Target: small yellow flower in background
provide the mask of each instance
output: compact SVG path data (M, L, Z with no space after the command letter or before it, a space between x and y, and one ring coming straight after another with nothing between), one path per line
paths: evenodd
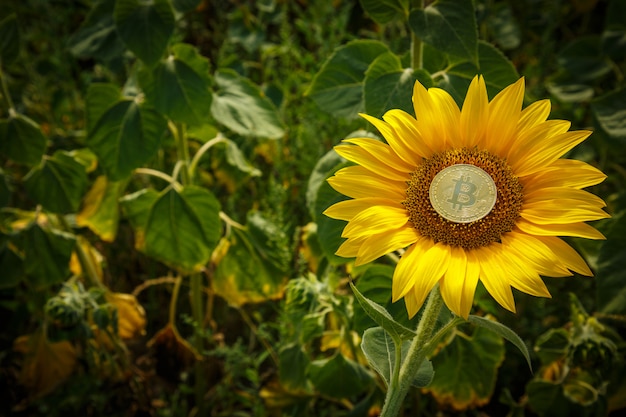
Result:
M328 180L334 189L352 199L336 203L324 212L328 217L348 221L342 235L347 239L337 251L339 256L356 257L355 265L368 263L387 253L406 248L394 272L392 290L393 302L404 297L410 317L417 313L431 289L438 283L445 303L456 315L467 318L472 305L476 286L479 280L499 304L514 313L515 305L511 287L536 296L551 297L540 276L560 277L573 275L571 271L588 276L593 275L584 261L559 235L603 240L603 234L584 222L607 218L604 200L581 189L602 182L606 177L601 171L581 161L559 158L591 135L590 131L568 131L571 123L561 120L547 120L550 112L550 100L538 101L523 109L524 78L502 90L490 103L483 78L477 75L472 81L461 110L446 91L436 88L425 89L418 81L414 86L413 101L416 118L401 110L389 110L381 120L367 115L362 115L380 131L388 143L366 138L348 139L334 148L338 154L357 164L340 170Z

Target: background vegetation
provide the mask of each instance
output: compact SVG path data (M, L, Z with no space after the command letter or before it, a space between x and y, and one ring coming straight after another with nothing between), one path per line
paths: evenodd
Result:
M408 70L410 37L421 29L418 13L407 14L409 1L329 0L99 0L11 0L0 3L0 175L0 317L0 415L263 416L372 416L379 412L385 385L359 349L362 333L375 325L355 300L348 284L354 278L360 293L387 307L396 320L410 326L403 303L390 304L391 259L356 269L334 254L342 224L320 215L337 197L323 180L343 163L330 148L349 134L377 134L355 114L361 110L380 117L389 102L408 104L413 80L447 89L460 102L473 74L483 72L492 93L525 75L528 101L551 98L554 118L571 119L573 128L592 128L595 133L573 155L607 172L608 179L592 191L607 201L612 218L596 225L608 238L605 242L571 241L596 272L596 278L545 279L554 297L547 301L516 292L517 314L506 313L479 287L474 310L512 327L530 347L534 373L515 347L489 331L464 326L452 332L432 360L436 375L427 387L410 392L404 415L617 416L626 406L623 336L626 328L624 184L626 180L626 2L622 0L441 0L427 6L443 12L445 25L459 18L462 24L448 27L445 38L422 36L425 42L423 69ZM477 32L479 41L463 51Z

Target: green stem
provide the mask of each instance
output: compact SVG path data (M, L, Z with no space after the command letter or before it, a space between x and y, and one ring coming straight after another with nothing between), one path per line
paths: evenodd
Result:
M9 93L5 78L2 69L1 64L0 67L0 82L3 96L4 96L8 106L9 115L14 118L15 110L14 104Z
M403 402L414 379L422 363L426 357L428 344L438 318L443 302L438 285L431 292L418 325L415 337L410 346L405 360L400 369L398 385L389 387L381 415L381 417L396 417L401 409Z
M199 273L195 273L190 276L190 291L192 314L197 327L196 333L194 337L194 346L197 352L202 355L204 348L204 340L203 335L204 325L203 300L202 275ZM205 411L204 396L206 389L206 384L204 372L204 365L202 361L196 361L194 368L195 378L195 400L197 411L196 415L206 415Z
M170 128L173 133L177 149L177 156L179 161L182 161L183 166L181 172L181 177L183 185L188 185L191 183L191 179L189 171L189 165L190 159L189 154L188 141L186 133L185 125L181 123L176 123L170 122Z
M193 158L189 166L189 171L192 178L195 176L195 172L198 164L202 156L213 146L219 143L226 142L226 140L219 132L216 137L208 141L201 146L196 153Z
M422 69L423 67L423 44L421 39L411 30L411 65L413 70ZM413 0L413 9L424 9L424 0Z

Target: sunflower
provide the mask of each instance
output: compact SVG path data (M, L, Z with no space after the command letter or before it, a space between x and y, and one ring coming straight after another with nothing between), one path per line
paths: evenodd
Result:
M427 89L416 81L412 99L416 117L398 109L387 111L382 120L361 114L380 131L387 143L369 138L351 138L334 148L338 154L356 164L339 170L328 181L335 190L351 198L333 205L324 212L328 217L348 221L341 236L347 238L335 253L343 257L355 257L355 265L365 264L391 252L403 251L392 279L392 301L404 298L410 318L417 313L431 289L439 282L442 298L451 311L464 318L468 318L479 279L495 300L506 309L516 312L512 287L534 296L551 297L541 276L562 277L576 274L593 275L581 256L558 236L604 239L603 235L585 222L609 217L603 200L582 189L602 182L607 176L585 162L560 157L590 136L590 130L568 131L571 123L561 120L547 120L551 109L549 100L537 101L523 109L524 78L507 87L489 101L483 76L477 76L472 80L461 110L447 92L438 88Z

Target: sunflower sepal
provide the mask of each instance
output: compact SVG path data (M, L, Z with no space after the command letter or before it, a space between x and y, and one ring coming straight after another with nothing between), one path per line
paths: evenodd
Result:
M357 300L363 309L381 328L385 330L394 341L394 342L399 343L404 340L411 340L416 336L416 332L395 321L389 312L384 307L365 297L356 287L351 281L350 285Z
M532 374L532 365L528 349L523 341L512 329L501 323L485 317L473 315L469 315L468 321L477 327L481 327L491 331L497 334L513 344L524 356Z

